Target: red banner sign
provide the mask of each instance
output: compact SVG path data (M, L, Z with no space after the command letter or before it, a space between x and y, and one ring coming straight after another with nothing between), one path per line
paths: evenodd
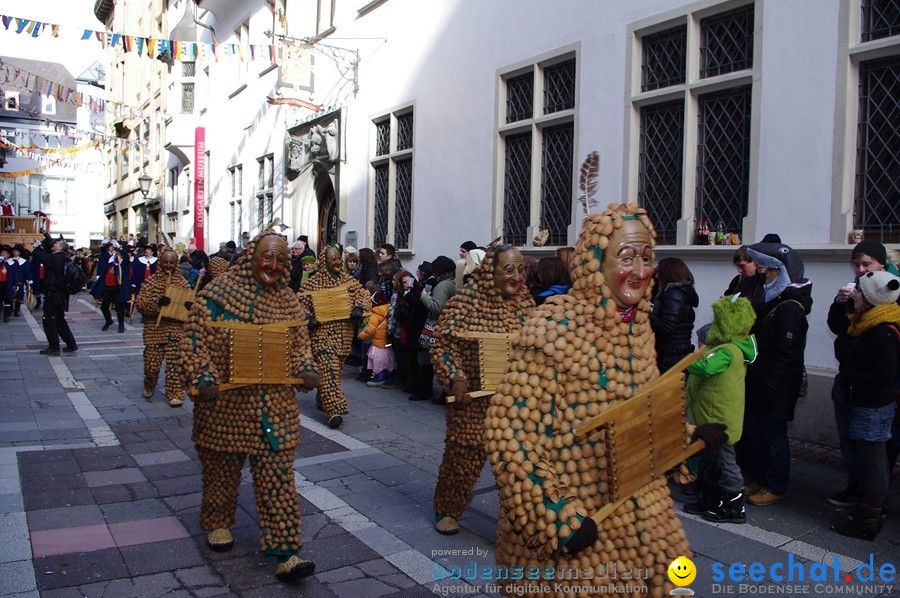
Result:
M322 108L321 106L302 100L295 98L275 98L267 97L267 103L271 105L287 105L298 108L305 108L318 113Z
M196 248L199 250L205 250L204 242L205 238L204 227L205 229L205 193L206 161L205 128L198 126L195 130L194 163L195 168L194 177L194 237L196 241Z

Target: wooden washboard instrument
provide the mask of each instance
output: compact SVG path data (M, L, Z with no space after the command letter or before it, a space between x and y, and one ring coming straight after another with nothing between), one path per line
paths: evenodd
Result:
M345 283L345 284L326 289L311 291L301 292L296 295L301 296L310 296L313 304L313 314L318 321L322 323L332 321L350 319L351 305L350 298L347 291L351 283Z
M218 385L220 390L225 390L259 384L295 384L304 382L303 378L290 377L290 332L292 328L306 326L308 321L304 319L261 325L232 321L206 321L205 325L214 328L225 328L228 334L228 352L229 382ZM199 394L196 389L192 389L191 395Z
M610 408L581 425L575 431L576 437L583 437L597 428L604 428L606 432L605 442L608 464L609 502L591 516L598 525L629 499L641 488L705 448L703 440L690 441L686 427L684 391L684 369L710 351L707 347L684 357L663 375L651 382L638 394Z
M480 390L472 391L468 393L472 398L492 397L507 371L511 346L509 333L469 332L454 333L457 338L478 340L478 354ZM446 403L452 403L457 400L455 396L446 396Z
M198 276L193 288L174 287L167 285L164 295L170 299L170 304L161 307L157 318L156 325L158 326L162 318L166 317L181 322L186 322L188 318L188 310L184 305L185 302L193 302L202 277ZM169 281L175 273L169 275Z

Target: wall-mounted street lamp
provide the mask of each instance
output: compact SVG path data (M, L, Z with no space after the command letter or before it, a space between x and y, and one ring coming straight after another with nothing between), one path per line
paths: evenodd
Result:
M138 179L140 190L144 198L146 198L149 192L151 183L153 179L146 174L142 174Z

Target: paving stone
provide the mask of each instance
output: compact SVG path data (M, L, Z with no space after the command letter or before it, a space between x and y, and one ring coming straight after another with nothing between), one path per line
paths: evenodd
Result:
M174 449L172 450L140 454L134 454L134 460L139 466L144 467L152 465L157 465L191 460L181 449Z
M94 504L94 500L91 491L86 488L79 488L77 489L64 489L41 491L28 490L23 492L23 500L25 508L28 511L61 507Z
M356 530L352 532L356 537L369 547L381 555L387 555L406 550L410 548L410 546L385 529L376 525L369 527Z
M341 567L379 558L378 554L349 533L344 533L329 537L317 537L315 542L306 542L301 556L316 563L316 570L322 572Z
M100 508L107 523L112 524L122 522L152 519L171 516L171 511L165 501L159 498L155 498L125 502L103 504Z
M356 566L368 576L379 577L398 573L397 568L383 558L373 560L360 563Z
M105 523L67 528L31 532L32 551L35 558L49 556L92 551L97 551L115 546L113 539Z
M198 508L202 501L202 492L195 492L197 493L175 496L171 496L164 499L166 503L171 509L177 513L185 510Z
M339 598L356 598L363 596L374 598L396 592L396 588L386 584L376 579L366 578L368 579L362 579L330 584L329 587Z
M222 582L223 585L219 586L192 588L190 592L195 598L204 598L218 596L234 596L235 594L230 591L227 587L224 587L224 582Z
M185 587L192 588L224 585L223 581L213 567L206 565L196 567L176 570L174 575Z
M122 484L92 488L91 493L95 502L100 505L156 498L160 496L155 486L149 482L139 482L137 483Z
M240 590L236 593L242 598L295 598L299 596L306 598L333 598L337 595L329 589L327 585L319 582L313 577L308 577L295 582L281 583Z
M0 596L8 596L12 594L34 591L36 588L34 573L31 563L27 560L0 563Z
M203 565L205 562L192 539L185 538L132 546L127 546L120 549L128 569L132 575L140 575Z
M404 574L400 573L396 573L391 575L381 576L378 577L379 580L385 583L401 589L408 590L419 586L417 582ZM402 595L407 596L406 591Z
M366 575L357 566L349 566L318 573L316 573L316 578L321 582L330 584L364 577Z
M175 516L109 524L109 529L114 540L119 547L172 540L189 537L188 533Z
M25 461L20 461L18 466L19 474L22 478L42 477L48 477L56 475L70 475L78 472L80 468L78 463L75 459L72 458L60 461L40 462L37 463Z
M130 456L124 455L113 456L97 458L93 460L80 460L78 462L82 472L93 472L124 469L136 467L136 463Z
M93 472L86 472L83 474L84 480L88 486L93 488L105 486L148 481L140 469L134 468L125 468L117 470Z
M394 487L417 481L427 474L417 467L404 463L404 464L392 467L378 469L368 472L371 477L387 486Z
M200 463L188 460L178 462L158 465L152 465L141 468L148 479L154 481L177 478L200 474L201 470Z
M73 470L64 474L27 476L22 478L21 483L23 492L39 492L51 488L60 490L84 488L87 486L84 478L74 467Z
M270 584L274 577L276 561L273 557L265 556L257 552L239 557L213 562L212 565L223 579L228 587L240 595L244 595L241 590L258 587Z
M402 461L389 455L382 453L383 454L361 456L347 459L345 461L352 466L360 470L370 472L377 469L381 469L406 464Z
M347 504L355 508L364 514L377 509L395 507L399 505L407 505L411 507L415 503L405 496L387 487L383 487L356 493L348 494L342 497Z
M133 585L137 596L158 596L171 595L176 590L181 588L181 585L172 572L164 572L156 574L140 576L132 578Z
M99 524L104 524L103 515L97 505L83 505L58 508L37 510L28 512L28 520L30 531L39 531Z
M24 511L24 504L22 494L0 494L0 514Z
M34 559L34 567L36 574L38 587L41 591L71 586L78 586L106 580L128 578L129 574L121 555L117 549L106 549L90 552L69 554L39 558Z

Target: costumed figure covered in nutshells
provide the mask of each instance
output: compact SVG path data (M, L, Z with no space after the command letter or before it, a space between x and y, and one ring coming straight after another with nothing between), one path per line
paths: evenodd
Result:
M165 395L171 407L179 407L183 402L183 389L177 366L179 342L182 336L183 322L166 317L158 318L160 309L172 301L166 294L166 288L172 287L190 290L189 286L178 270L178 257L172 249L166 249L157 261L159 266L150 277L145 279L135 300L136 307L144 316L143 334L144 350L143 354L144 366L143 396L148 399L152 397L157 383L163 360L166 364L165 381Z
M484 418L490 403L487 397L473 399L468 393L480 389L478 344L476 339L459 337L459 333L517 333L521 328L529 311L535 304L525 284L525 266L522 254L512 246L494 244L488 250L467 286L446 302L435 329L436 344L431 351L432 364L439 382L457 401L447 404L445 446L434 497L435 527L440 533L451 534L458 532L458 520L471 500L473 489L487 456L484 438Z
M349 354L355 331L365 311L371 310L371 297L345 269L342 260L342 252L336 247L330 246L320 253L316 270L301 286L298 292L300 302L313 316L310 320L309 327L317 370L320 376L320 383L316 403L327 414L329 428L339 428L349 411L347 400L341 388L340 379L344 363ZM316 318L313 302L306 292L330 289L340 287L342 293L346 293L351 307L349 319L321 322Z
M577 427L616 402L631 397L658 375L652 330L649 323L654 231L646 212L635 205L611 204L605 212L586 217L571 264L573 285L569 294L554 296L531 313L513 347L508 372L492 399L485 423L488 449L500 496L500 510L497 528L496 561L500 567L536 567L555 570L593 568L616 564L618 571L646 572L633 577L632 587L663 596L667 566L679 555L691 556L663 475L646 485L598 526L590 516L608 502L607 458L600 429L578 440L574 433ZM501 581L501 591L507 595L529 595L535 580ZM565 581L567 586L584 585L584 595L594 595L597 579L582 578Z
M302 546L299 496L295 487L293 464L299 437L299 412L294 390L307 391L319 385L305 326L288 328L287 368L292 378L302 379L303 383L253 384L219 391L219 385L229 382L229 333L226 328L205 326L206 322L229 322L262 325L303 320L308 316L287 286L289 281L290 259L286 239L268 227L254 238L233 268L207 285L197 296L184 327L180 357L184 382L195 398L193 437L202 466L203 490L200 518L201 528L208 532L207 543L213 551L231 550L233 540L228 528L234 523L242 465L249 455L263 552L278 557L276 576L280 579L295 579L313 574L315 565L297 555Z

